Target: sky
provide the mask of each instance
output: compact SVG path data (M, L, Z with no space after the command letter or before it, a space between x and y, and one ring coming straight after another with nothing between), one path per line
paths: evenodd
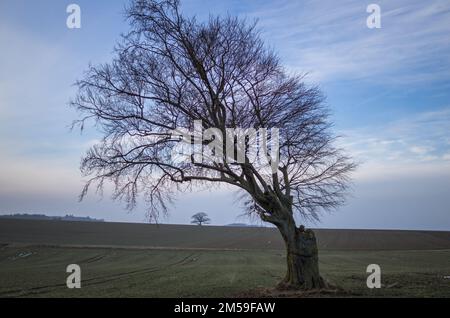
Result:
M307 83L319 85L326 95L336 133L342 136L339 143L361 164L353 176L353 190L346 205L323 217L320 223L306 225L324 228L365 228L450 230L450 1L421 1L404 0L376 1L232 0L220 1L182 0L182 12L205 20L209 15L236 14L251 21L257 18L262 38L276 51L289 72L308 72ZM82 203L77 200L84 181L79 170L81 155L102 136L91 126L82 133L70 130L70 125L77 115L67 104L75 94L74 83L90 65L111 61L113 46L128 29L123 13L127 1L1 0L0 8L0 214L19 213L71 214L101 218L109 221L146 222L145 206L139 205L133 212L126 211L124 204L90 194ZM158 220L162 223L188 224L192 214L201 211L208 213L214 225L251 222L243 214L234 189L224 188L216 191L197 192L180 195L170 210L169 216ZM70 29L66 27L67 7L72 2L81 7L81 29ZM372 3L379 5L381 12L381 28L368 28L366 7Z

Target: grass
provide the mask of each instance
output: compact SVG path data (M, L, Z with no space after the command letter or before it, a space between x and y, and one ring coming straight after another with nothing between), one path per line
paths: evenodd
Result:
M273 287L283 276L285 269L283 252L275 250L235 250L167 250L103 248L33 247L20 247L6 246L0 249L0 297L228 297L257 294L259 290ZM444 277L450 275L450 250L392 251L353 251L321 250L320 263L322 273L327 280L347 291L343 296L436 297L450 297L450 280ZM366 266L372 263L381 265L383 289L371 290L366 287ZM67 265L74 263L80 265L82 272L82 289L68 289L65 283L68 275L65 271Z

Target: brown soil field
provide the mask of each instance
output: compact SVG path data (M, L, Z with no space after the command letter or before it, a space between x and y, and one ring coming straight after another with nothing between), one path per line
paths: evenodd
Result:
M78 246L138 248L189 249L222 249L226 250L245 249L284 249L284 245L278 232L275 228L216 226L165 225L128 223L48 221L31 220L0 219L0 244L22 244L60 246ZM438 231L369 230L325 229L315 229L320 248L328 250L429 250L450 249L450 232Z

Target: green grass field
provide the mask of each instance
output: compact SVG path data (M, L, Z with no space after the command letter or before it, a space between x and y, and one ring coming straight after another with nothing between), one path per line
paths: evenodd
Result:
M266 289L274 286L281 278L284 272L284 256L282 252L271 250L236 251L210 250L158 250L103 248L29 247L14 247L4 246L0 251L0 297L204 297L265 296ZM349 251L323 250L321 254L321 269L326 279L345 290L333 296L359 297L363 296L418 297L450 297L450 280L444 277L450 275L450 250L398 251ZM371 290L366 287L366 266L372 263L380 264L382 271L382 289ZM82 272L82 289L68 289L65 284L67 275L65 271L67 265L73 263L80 264Z
M115 223L73 222L0 219L0 297L243 297L266 296L287 297L310 296L305 294L276 292L273 287L280 281L285 272L284 242L275 228L249 228L206 226L162 225ZM339 287L339 292L312 296L376 297L380 296L399 297L450 297L450 232L366 230L330 230L322 229L316 231L320 253L320 264L322 275L332 284ZM78 264L81 268L82 289L68 289L66 285L66 267L70 264ZM366 285L367 274L366 269L369 264L377 264L381 266L382 289L368 289Z

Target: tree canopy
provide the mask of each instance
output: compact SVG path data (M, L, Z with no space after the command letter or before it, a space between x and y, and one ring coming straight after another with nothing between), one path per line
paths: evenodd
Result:
M304 74L293 74L284 68L275 52L265 45L254 23L231 16L211 17L206 21L184 16L180 11L179 0L134 0L126 10L131 30L121 38L115 49L114 59L109 63L91 66L77 83L78 93L71 103L82 115L77 123L83 127L86 121L93 120L103 133L103 139L89 150L82 160L82 173L90 178L81 195L85 195L93 183L100 190L106 181L115 185L114 198L124 200L130 208L134 207L138 196L142 194L148 204L150 216L156 217L167 208L177 191L185 191L201 185L230 184L240 189L245 196L245 207L249 213L255 213L264 221L278 224L289 214L296 213L306 219L319 219L321 211L332 209L343 203L349 184L349 174L356 166L335 143L337 137L333 134L323 92L316 86L306 84ZM278 157L276 169L269 168L276 160L270 152L265 152L268 162L261 162L245 156L244 162L237 162L223 151L221 160L195 160L194 155L183 161L175 160L173 152L183 140L176 133L181 126L193 132L195 121L200 121L203 129L215 128L227 136L226 128L257 129L279 129ZM200 142L203 149L218 136L210 136ZM240 144L233 142L233 154ZM193 145L196 137L194 132L191 141Z

